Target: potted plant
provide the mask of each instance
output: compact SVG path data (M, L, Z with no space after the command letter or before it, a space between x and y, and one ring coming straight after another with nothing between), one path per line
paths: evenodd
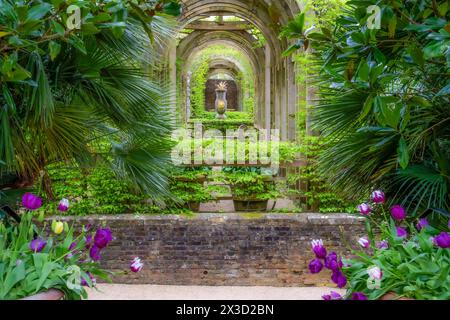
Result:
M207 186L205 186L205 182L211 169L208 167L202 167L200 168L186 168L180 172L174 173L170 187L171 193L183 204L184 208L194 212L199 212L201 202L202 203L211 201L215 198L211 194L211 192Z
M424 300L450 300L450 236L449 232L450 222L445 231L433 228L425 217L414 223L408 222L406 209L399 205L392 206L389 211L384 207L385 197L383 191L376 191L372 194L371 203L364 203L358 206L359 213L366 218L366 227L367 235L358 240L358 249L350 247L351 257L340 259L335 252L328 253L321 240L313 241L312 248L316 256L309 266L312 273L319 273L324 267L332 271L332 280L340 288L348 287L345 298L356 300L398 300L409 300L413 299ZM343 299L334 292L323 297L327 300L336 299Z
M234 168L234 171L228 171L225 178L228 184L230 185L236 212L250 212L267 211L267 207L269 199L275 199L278 197L278 193L275 187L272 177L263 175L254 168L249 168L245 169L239 168L238 169Z
M113 238L110 229L99 229L95 231L88 226L78 230L68 226L67 222L53 220L51 228L44 224L40 229L33 221L34 211L41 207L43 201L33 194L27 193L22 197L22 203L26 210L15 222L5 216L0 222L0 284L0 300L26 299L31 300L56 300L63 299L78 300L87 297L86 287L95 287L96 277L109 280L109 274L100 268L98 263L102 249L106 247ZM58 206L59 211L68 211L68 201L63 199Z

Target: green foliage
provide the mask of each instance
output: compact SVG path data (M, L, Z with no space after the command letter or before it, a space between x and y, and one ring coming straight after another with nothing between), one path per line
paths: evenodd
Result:
M200 167L198 168L185 168L174 173L171 180L170 189L172 193L182 204L193 203L205 203L214 200L212 193L212 189L204 184L212 169L208 167ZM173 205L177 206L176 201Z
M173 22L162 11L172 16L180 11L176 1L71 1L70 4L81 7L81 28L69 28L67 22L72 16L66 12L69 4L65 1L23 1L1 0L0 5L0 92L0 158L5 162L0 167L0 178L13 172L24 184L31 184L45 172L47 165L63 161L72 161L82 166L94 158L101 157L121 177L133 182L135 186L155 196L166 194L166 177L165 168L169 162L170 111L165 96L165 87L154 80L149 72L157 61L157 56L152 46L146 45L150 41L157 47L174 31ZM109 149L99 155L92 146L100 139L110 140ZM49 179L42 179L43 189L50 197L52 193Z
M92 287L92 282L88 274L109 280L106 272L100 269L97 263L91 262L79 262L87 259L89 254L85 248L86 244L86 231L77 232L64 223L64 233L46 238L47 244L41 252L32 251L29 246L34 237L34 233L38 232L38 237L44 237L44 230L39 230L32 222L33 215L29 213L21 214L21 221L18 225L9 223L5 220L0 221L0 284L0 300L14 300L23 298L52 289L59 289L65 293L65 299L72 300L80 300L87 297L87 293L84 287L80 285L81 277ZM74 241L75 247L69 248Z
M205 112L205 92L207 79L207 75L209 70L209 59L206 55L198 62L196 62L192 70L191 91L191 100L192 116L197 117L202 116Z
M129 182L119 179L110 168L104 165L99 165L93 168L85 169L74 167L66 167L62 165L55 165L49 168L49 175L53 185L54 196L58 199L65 198L69 199L71 204L70 209L67 213L71 215L116 214L139 213L154 213L160 210L157 206L151 204L149 200L151 197L133 187ZM48 204L39 210L48 214L55 211L55 204Z
M295 185L302 184L303 188L295 192L290 191L295 195L300 197L304 197L308 208L313 211L317 210L322 213L353 213L356 209L357 198L349 198L333 191L325 176L320 173L318 166L318 159L322 153L327 140L319 136L311 136L305 135L295 150L297 154L301 154L306 161L306 165L299 168L297 172L288 174L288 185Z
M231 190L233 195L233 199L238 200L243 200L247 201L252 200L264 200L277 199L280 195L280 194L275 187L272 177L263 175L258 170L258 168L234 168L231 170L222 170L225 174L224 178L227 183L231 186Z
M209 68L209 63L212 59L219 58L228 58L240 65L242 69L236 77L235 81L242 91L243 103L244 110L243 111L253 115L254 111L255 81L252 67L248 58L243 52L231 47L223 45L212 45L200 51L197 55L192 58L192 62L189 69L192 73L191 88L191 100L193 113L193 117L200 118L207 117L205 110L205 92L206 84Z
M449 212L450 125L450 109L448 84L450 35L448 25L450 12L447 1L376 1L382 14L380 30L366 27L371 14L367 12L368 1L350 1L344 13L336 19L333 28L323 27L320 32L302 36L310 41L316 52L320 102L314 109L314 125L329 141L321 158L321 171L328 176L333 187L350 195L362 195L375 186L381 187L393 196L393 201L405 204L412 215L421 215L435 208L441 208Z

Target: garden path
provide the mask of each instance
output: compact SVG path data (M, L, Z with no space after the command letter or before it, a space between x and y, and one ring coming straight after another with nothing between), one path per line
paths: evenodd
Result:
M150 285L133 285L111 284L98 284L99 291L89 289L89 300L321 300L321 296L328 293L332 290L342 293L343 295L344 291L325 287L228 287L188 286L172 286Z

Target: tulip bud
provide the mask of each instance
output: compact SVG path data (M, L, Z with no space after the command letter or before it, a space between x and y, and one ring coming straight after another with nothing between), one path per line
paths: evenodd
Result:
M30 193L25 193L22 198L22 205L26 208L30 210L35 210L39 209L42 205L42 199L35 195Z
M69 207L69 200L64 198L59 202L58 209L59 211L63 212L67 212Z
M382 276L383 274L380 268L376 266L373 266L369 268L368 267L367 272L368 274L371 279L380 280L382 279Z
M391 209L391 215L393 219L397 221L401 221L406 218L407 214L405 209L402 206L398 205L394 205Z
M427 219L428 218L423 218L419 220L416 226L417 229L420 230L421 230L427 227L428 225L429 227L429 223Z
M64 230L64 223L59 221L53 221L52 224L52 231L57 235L61 234Z
M326 249L323 244L323 242L320 238L319 240L313 240L311 243L312 249L318 259L323 259L326 257L327 253Z
M142 263L140 258L136 257L131 263L130 266L130 270L135 273L137 273L141 271L143 267L143 263Z
M434 244L439 247L444 249L449 248L450 248L450 234L446 233L447 232L442 232L442 233L435 237L433 239Z
M405 229L401 227L396 227L396 232L398 237L402 238L407 237L408 233L407 233L406 229Z
M358 208L358 210L362 215L366 215L366 216L370 214L372 210L371 209L370 205L366 203L365 203L358 205L357 210Z
M370 245L370 241L367 237L363 237L359 239L358 242L362 247L367 249L367 247L368 249Z
M377 190L373 192L371 196L373 202L376 203L381 204L385 202L385 196L384 192L380 190Z
M309 265L309 269L312 274L316 274L321 272L323 268L323 266L322 262L318 259L317 258L313 260L312 260Z

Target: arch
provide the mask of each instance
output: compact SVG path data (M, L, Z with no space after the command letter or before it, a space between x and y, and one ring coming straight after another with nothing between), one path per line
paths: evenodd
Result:
M288 43L284 40L280 40L278 36L282 26L294 17L300 10L298 0L182 0L183 12L179 19L182 27L206 17L213 16L235 16L240 18L260 30L266 41L266 45L262 48L255 48L255 40L253 36L243 29L230 30L223 30L223 27L216 30L196 30L180 41L177 50L177 56L186 61L192 54L213 43L218 43L230 45L242 51L249 57L255 74L256 104L256 125L261 128L274 129L279 129L283 140L294 138L296 130L295 115L297 104L297 94L298 90L295 80L295 70L294 63L291 59L283 57L282 53L287 47Z

